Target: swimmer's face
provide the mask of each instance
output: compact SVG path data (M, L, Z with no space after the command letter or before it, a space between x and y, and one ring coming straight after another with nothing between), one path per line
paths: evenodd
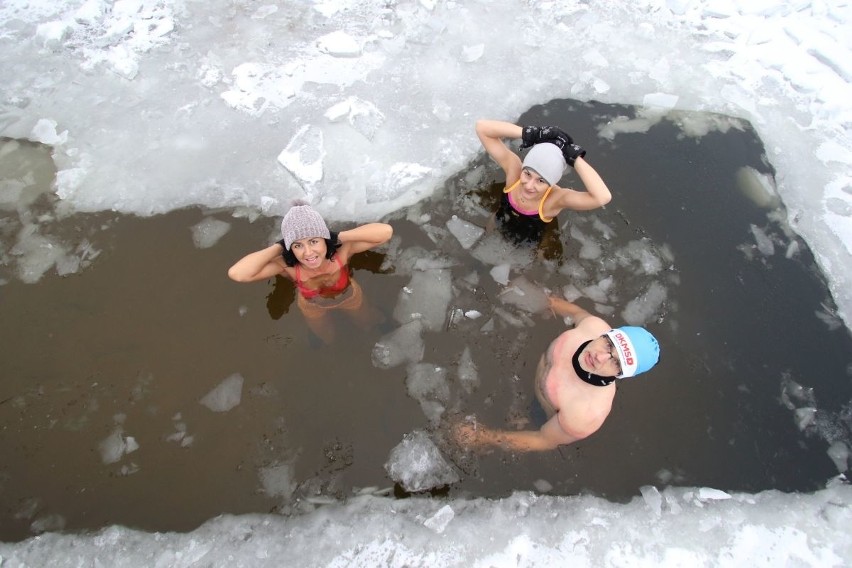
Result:
M594 374L604 377L614 377L620 375L622 371L618 353L616 348L611 341L608 336L601 336L589 343L580 354L579 360L581 368Z
M521 172L520 182L524 192L530 195L537 195L546 191L551 186L548 182L536 172L529 168L523 168Z
M317 268L324 262L327 252L327 244L324 238L320 237L311 237L292 242L291 251L299 262L307 268Z

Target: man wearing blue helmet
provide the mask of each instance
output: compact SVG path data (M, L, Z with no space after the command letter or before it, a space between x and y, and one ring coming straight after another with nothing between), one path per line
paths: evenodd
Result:
M651 333L640 327L627 326L613 329L607 322L576 305L560 298L550 298L550 307L556 315L571 317L576 327L559 335L550 345L538 364L535 388L537 397L548 418L538 431L504 431L490 429L479 424L466 423L457 427L456 437L462 444L481 448L495 446L516 451L537 451L550 450L585 438L597 431L610 413L616 392L615 381L636 376L652 368L659 361L659 344Z

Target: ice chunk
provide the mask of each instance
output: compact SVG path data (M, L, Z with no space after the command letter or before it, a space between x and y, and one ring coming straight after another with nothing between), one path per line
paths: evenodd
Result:
M804 430L813 423L817 412L816 408L808 407L800 408L795 410L795 422L800 430Z
M536 490L540 493L547 493L552 492L553 488L552 484L547 481L543 479L538 479L533 482L533 484Z
M68 135L67 130L59 134L56 129L58 123L54 120L48 119L40 119L33 128L30 135L31 140L48 145L56 145L63 144L67 141Z
M200 399L200 403L214 412L223 412L228 411L240 404L241 398L241 392L244 381L243 377L239 373L235 373L222 381L222 382Z
M834 463L839 473L844 473L848 471L849 467L849 455L850 453L849 448L843 441L835 441L828 448L827 453Z
M725 500L730 499L731 495L723 491L712 488L703 487L698 490L697 498L702 501Z
M770 256L774 254L775 250L773 241L771 239L763 230L752 224L750 227L752 233L755 239L757 248L758 248L759 252L765 256Z
M455 470L445 459L437 447L423 430L417 430L405 435L403 441L393 448L385 465L385 469L390 477L407 491L412 492L423 491L448 485L457 482L460 478Z
M407 374L405 382L408 393L411 397L417 400L434 399L445 402L449 397L449 386L446 379L446 369L432 364L424 363L417 363L409 366L407 370Z
M643 98L643 105L651 107L657 107L665 109L671 109L675 107L679 99L677 95L662 93L648 93Z
M323 163L326 153L324 148L323 133L319 128L308 125L303 125L278 156L278 162L283 166L298 180L304 184L311 185L323 180Z
M476 246L471 249L471 255L482 263L493 266L507 264L517 269L523 268L529 265L534 259L534 253L531 248L523 247L519 247L507 241L500 236L498 232L491 232L480 239Z
M459 242L464 249L469 249L480 237L484 233L484 229L464 220L459 218L455 214L446 223L447 228Z
M323 52L336 57L356 57L361 54L362 48L359 42L354 38L345 32L339 30L320 37L316 43L317 47Z
M450 505L445 505L440 509L431 517L424 522L424 526L431 529L437 533L442 533L455 516L455 512Z
M662 305L665 301L667 297L667 290L663 285L657 282L652 282L644 293L638 297L630 301L622 312L622 317L628 324L637 326L646 324L654 319L654 316L660 314Z
M475 61L479 59L483 56L485 49L485 45L480 43L475 45L462 47L462 53L461 60L466 63L470 63Z
M120 461L125 454L133 452L140 447L133 437L124 437L122 427L116 427L110 435L99 443L98 448L101 454L102 462L107 465Z
M417 163L405 162L393 163L387 170L379 170L375 175L371 177L367 185L367 203L382 203L394 200L399 196L408 192L432 173L433 169Z
M399 298L394 310L394 318L400 323L406 323L416 319L420 319L425 329L433 331L441 330L445 327L449 303L452 298L451 274L449 270L441 269L415 271L410 281L399 294Z
M297 484L294 478L294 469L292 464L284 463L260 468L259 475L263 490L267 495L286 499L290 497L295 489Z
M521 276L514 279L505 290L500 293L499 297L502 302L509 304L529 313L538 313L543 311L548 308L549 302L545 292L538 286L531 283L525 277Z
M470 349L467 345L460 358L457 369L458 377L463 389L469 394L479 386L479 378L477 368L473 360Z
M396 330L382 337L375 345L372 352L372 362L374 366L384 369L395 367L406 362L410 363L419 362L423 358L425 347L421 334L423 326L420 320L414 320L401 326Z
M357 131L367 139L372 140L376 133L383 123L385 119L384 114L373 104L367 101L362 100L357 97L351 97L346 100L333 106L326 111L325 116L330 122L337 122L346 118L353 129Z
M777 206L778 202L778 195L775 186L774 180L770 175L761 173L750 167L742 167L737 171L736 178L737 184L741 192L757 205L764 208L773 208Z
M654 516L659 517L662 511L662 496L655 486L643 486L639 489L646 504L654 515Z
M207 217L195 225L191 228L193 240L196 247L202 249L209 248L215 245L230 229L231 225L228 223L211 217Z
M491 269L490 274L495 281L500 284L504 285L508 284L511 265L507 264L501 264Z

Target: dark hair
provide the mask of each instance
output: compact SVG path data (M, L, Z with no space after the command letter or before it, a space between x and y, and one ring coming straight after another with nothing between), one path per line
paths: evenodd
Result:
M338 232L330 231L330 238L325 240L327 247L326 259L331 259L336 252L342 245L338 239ZM287 266L293 267L299 263L292 251L292 244L291 249L283 250L282 256Z

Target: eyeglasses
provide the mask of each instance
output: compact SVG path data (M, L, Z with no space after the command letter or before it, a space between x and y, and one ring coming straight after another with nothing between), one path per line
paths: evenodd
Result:
M618 352L615 345L612 341L609 336L605 335L602 337L604 337L608 346L608 350L609 354L617 369L616 377L622 374L622 368Z

